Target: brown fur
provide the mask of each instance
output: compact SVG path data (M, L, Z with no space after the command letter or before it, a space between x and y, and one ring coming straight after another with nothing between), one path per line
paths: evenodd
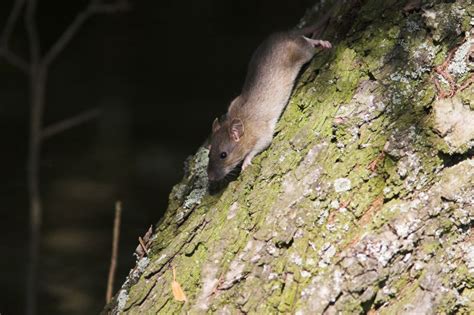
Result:
M248 71L241 94L231 102L225 119L213 127L213 132L211 136L208 172L209 180L218 181L222 179L240 163L244 161L243 168L250 164L251 159L257 154L267 148L271 142L275 126L288 101L296 78L302 66L310 60L315 54L314 42L306 38L300 33L293 31L273 34L258 47L252 57L248 67ZM236 128L235 122L243 123L243 128ZM226 153L226 157L222 159L222 153Z

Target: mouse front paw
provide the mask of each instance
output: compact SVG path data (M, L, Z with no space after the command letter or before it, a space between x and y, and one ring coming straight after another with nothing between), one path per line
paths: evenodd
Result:
M332 48L332 44L328 41L320 40L318 40L318 44L316 45L322 46L320 47L328 49Z
M252 165L251 160L252 162L252 157L247 156L244 160L244 161L242 165L242 171L246 169L248 166Z
M319 46L326 49L332 48L332 44L328 41L316 39L310 38L305 37L305 38L309 43L315 47Z

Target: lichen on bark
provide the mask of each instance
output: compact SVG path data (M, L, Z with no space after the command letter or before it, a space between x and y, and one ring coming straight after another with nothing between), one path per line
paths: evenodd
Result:
M120 308L116 300L107 308L116 313L213 313L228 314L251 313L260 314L275 313L320 314L377 312L387 314L469 313L473 311L474 289L474 162L472 156L474 141L471 129L459 127L458 123L473 124L472 85L461 88L473 75L472 61L468 57L449 60L448 51L465 49L465 43L471 41L474 10L469 1L423 1L420 7L404 11L403 2L370 0L341 5L327 32L334 40L335 48L330 52L316 56L299 78L288 106L281 118L272 145L255 159L251 167L219 194L211 196L202 189L205 184L206 151L203 147L189 161L185 178L171 192L168 210L156 229L149 260L137 279L128 282L120 291ZM452 88L452 83L446 82L433 70L444 62L454 78L455 94L441 100L441 89ZM172 276L171 265L176 271L177 278L187 297L187 303L175 301L171 288ZM434 77L441 81L441 86L435 88ZM309 9L307 19L315 13Z

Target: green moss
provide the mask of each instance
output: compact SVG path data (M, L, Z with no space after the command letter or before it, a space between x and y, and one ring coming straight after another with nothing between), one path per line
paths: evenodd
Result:
M396 299L391 299L388 305L385 305L385 307L379 310L379 314L382 315L400 314L406 312L406 306L412 303L412 300L415 296L417 290L419 290L419 286L417 281L413 281L407 283L405 287L400 287L401 290L395 293Z
M474 290L471 288L467 288L462 291L462 297L464 300L466 302L459 306L458 314L472 314L472 310L474 310Z
M472 86L468 88L467 88L461 92L456 95L460 98L464 105L469 106L470 110L474 110L474 87Z
M289 283L287 282L285 285L284 289L281 296L280 297L280 302L278 306L278 311L281 313L290 313L292 310L294 303L295 305L295 300L297 293L297 283L293 282Z
M438 241L431 241L433 242L424 243L422 247L422 251L427 255L434 255L436 252L440 247L440 245Z
M462 285L468 287L466 288L474 289L474 274L469 270L465 264L459 264L455 271L455 277L454 281L461 286Z
M405 202L398 200L392 200L384 205L378 213L374 214L373 218L371 222L367 228L369 230L377 230L382 227L388 222L405 210L404 209L406 206Z
M141 303L146 297L150 291L154 286L156 281L152 279L148 281L141 280L144 282L143 285L139 286L132 286L129 291L128 294L128 299L124 309L125 310L129 309L132 306Z
M425 88L422 92L421 97L414 102L415 106L420 108L425 109L429 108L435 99L436 97L436 92L434 86L429 85L425 87Z
M356 298L352 296L347 296L338 300L339 307L338 307L341 314L347 315L352 314L363 314L364 310L359 300Z
M152 293L158 302L149 302L152 310L162 313L186 313L201 292L204 265L215 263L216 277L225 276L234 260L241 263L248 277L213 296L209 313L218 312L225 306L230 313L291 313L302 304L301 291L317 276L326 281L334 265L324 266L324 258L330 264L340 258L339 254L355 243L361 236L381 229L392 219L403 214L408 204L403 198L409 198L413 190L397 172L401 157L387 156L379 161L375 172L368 169L369 164L380 156L384 146L395 132L415 128L415 137L406 144L420 160L420 168L408 172L418 172L414 184L423 190L435 177L433 170L442 164L436 152L442 148L442 142L431 130L431 121L425 117L436 94L428 73L420 70L413 59L416 49L425 42L432 49L426 30L407 32L408 22L420 23L422 16L416 13L404 18L397 2L392 0L391 5L374 0L364 2L352 30L333 50L317 55L302 75L289 104L277 126L278 133L269 149L255 158L254 165L246 170L219 195L199 198L200 204L192 210L182 222L175 221L177 213L183 212L186 188L193 183L191 177L186 177L170 196L170 205L159 227L152 249L152 262L137 286L131 287L129 304L139 304L153 286ZM347 107L364 81L378 87L369 93L385 105L385 112L371 115L368 121L350 114L347 121L337 124L333 121L340 109ZM390 295L384 297L381 312L391 314L403 311L403 307L411 302L419 284L402 270L400 277L387 284L396 291L396 300ZM355 293L342 295L334 306L344 314L365 312ZM191 302L185 305L173 300L170 285L172 279L169 260L177 271L177 278ZM435 257L441 252L439 243L421 241L414 250ZM243 252L250 241L266 242L266 246L252 262ZM452 221L440 215L441 226L447 238L457 236ZM462 278L471 289L474 283L463 264L455 270L458 283ZM350 191L335 193L334 180L347 177L351 183ZM312 149L317 145L325 144L305 169L299 169ZM442 42L442 50L434 57L436 65L444 61L449 44ZM448 312L453 308L453 296L446 296L440 310ZM331 203L350 201L346 211L334 208ZM323 248L329 246L337 251L333 257L325 258ZM466 104L472 104L471 93L466 90L461 96ZM385 203L375 210L370 207L382 195ZM262 267L271 270L272 276L263 280ZM368 210L368 223L356 225ZM463 295L472 296L470 289L464 289ZM368 104L355 104L355 111ZM317 168L313 179L306 176ZM258 287L257 291L248 292L248 287ZM430 69L433 56L425 65ZM138 314L138 307L130 311ZM277 247L271 255L272 246Z
M452 291L448 291L445 295L444 293L436 308L436 313L439 314L452 314L453 312L456 308L458 300L457 298Z
M404 291L406 287L408 287L411 282L408 275L404 275L400 277L397 280L392 282L391 285L391 289L392 287L395 291L396 292L395 295L397 295L397 292L401 292Z

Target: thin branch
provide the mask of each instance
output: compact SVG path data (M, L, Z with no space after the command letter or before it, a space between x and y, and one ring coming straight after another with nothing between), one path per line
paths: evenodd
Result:
M91 13L88 9L78 14L75 19L58 39L46 54L43 61L45 65L49 65L63 50L72 39L87 19L90 17Z
M1 56L10 64L16 67L20 70L25 73L29 73L29 67L28 63L24 59L20 57L4 46L5 47L0 47L0 56Z
M120 201L117 201L115 207L115 213L113 233L112 249L112 253L110 266L107 285L106 300L107 305L111 301L113 292L113 285L114 281L117 262L120 231L121 214L122 210L122 206Z
M148 255L148 250L147 246L141 236L140 238L139 236L138 241L139 239L139 243L142 248L143 252L147 255Z
M40 41L37 26L36 20L37 0L28 0L27 2L25 20L25 26L27 31L30 51L30 60L31 64L35 67L39 64L41 47L40 46Z
M29 260L26 297L26 313L29 315L35 315L37 312L37 294L38 266L40 259L40 250L39 246L41 238L42 212L41 198L39 186L40 176L39 162L41 153L41 143L40 134L42 126L42 118L44 109L45 89L47 78L48 69L40 67L40 41L37 27L36 18L37 0L28 0L26 3L26 9L24 22L27 32L30 54L30 65L29 69L30 89L30 133L28 159L27 166L28 170L27 175L30 203L30 225Z
M8 17L7 20L6 24L1 35L0 45L6 48L5 49L9 48L8 47L9 41L21 12L25 2L25 0L15 0L15 1Z
M15 1L8 17L4 28L1 34L0 43L0 56L3 56L8 63L20 69L22 72L27 73L29 68L28 63L20 57L11 51L9 47L9 42L14 30L22 9L26 0L15 0Z
M474 83L474 75L471 75L459 88L458 90L461 92L462 91L467 88L467 87L473 83Z
M103 5L98 0L91 0L87 9L78 14L76 18L53 45L42 59L40 38L36 19L38 0L16 0L15 5L10 14L4 33L5 37L0 42L4 44L0 52L4 56L12 63L27 72L30 82L30 135L28 159L27 165L28 169L27 176L30 201L30 236L29 259L26 296L26 314L31 315L36 314L37 308L37 286L38 264L40 256L39 244L41 237L41 226L42 216L41 197L39 188L40 176L39 162L41 157L41 146L44 139L58 133L89 120L98 115L95 110L60 122L49 127L43 128L43 119L48 68L49 64L55 59L71 40L90 15L103 12L110 12L111 7ZM8 48L8 41L11 35L24 3L26 3L24 20L30 52L29 65L11 52ZM120 223L120 215L121 207L117 202L112 260L108 285L107 298L111 297L115 272L118 247L118 227ZM117 0L117 7L122 7L125 0Z
M80 114L64 120L60 121L49 126L43 128L42 134L41 136L43 141L53 136L63 132L67 130L77 126L88 122L99 117L101 113L101 109L95 109L89 110Z
M46 54L43 61L46 66L53 62L69 43L79 30L88 18L95 14L104 13L112 13L125 10L128 8L128 4L126 1L120 0L116 3L110 4L102 4L97 1L91 0L87 8L78 14L74 20L67 28L50 49Z
M37 290L38 266L40 259L40 248L42 217L43 213L40 190L40 169L39 165L41 156L41 149L42 143L41 138L41 134L45 101L45 93L48 70L32 64L31 73L29 74L30 80L30 130L28 150L27 171L27 178L30 203L30 226L29 259L28 264L26 310L26 315L35 315L37 312Z

